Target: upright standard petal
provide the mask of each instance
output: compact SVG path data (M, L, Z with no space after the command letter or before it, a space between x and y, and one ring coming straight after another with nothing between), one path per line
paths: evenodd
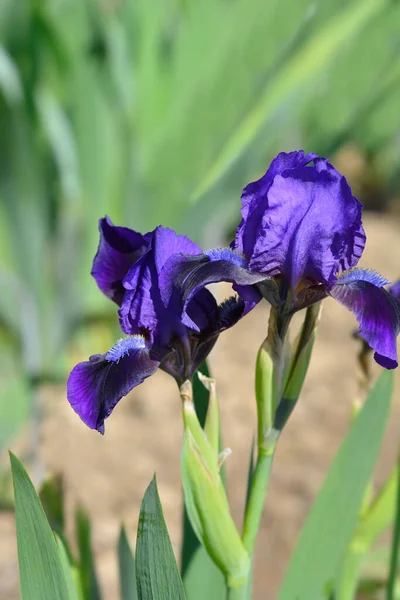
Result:
M151 234L142 235L128 228L114 226L108 216L99 221L100 239L98 250L94 259L91 273L95 279L101 291L119 305L121 305L123 297L125 291L121 283L131 267L146 251L149 245L151 238Z
M242 214L242 220L236 232L235 247L241 252L249 257L252 255L254 246L258 237L261 220L268 203L267 199L269 190L274 180L275 176L288 169L306 165L318 155L314 154L306 154L301 150L288 153L281 152L272 162L266 173L258 180L247 185L243 190L241 199L242 203L241 216Z
M122 397L156 371L160 363L150 358L149 348L142 336L133 336L128 338L119 340L107 353L91 356L88 361L77 364L70 374L67 385L67 397L72 407L86 425L93 429L97 429L100 433L104 434L104 420L109 416L116 405Z
M159 226L154 230L151 244L145 254L130 269L123 281L123 285L126 291L122 305L119 312L121 327L124 332L128 334L136 333L146 330L152 339L154 334L166 329L170 330L179 327L180 321L180 304L168 305L168 313L166 307L161 298L160 291L159 276L165 264L174 253L196 254L201 252L200 248L186 236L176 234L173 230Z
M330 295L354 313L360 326L359 333L375 351L374 357L377 363L388 369L396 368L398 364L396 344L396 339L400 329L400 301L393 295L382 287L389 282L384 278L372 271L357 268L341 276L329 291Z
M248 256L250 270L264 273L270 276L280 275L286 277L294 288L302 278L321 283L334 283L336 272L341 272L356 265L364 248L365 236L361 221L362 206L352 194L345 178L325 159L299 152L277 157L263 178L245 188L242 197L242 221L238 229L235 245ZM312 160L314 165L306 166Z

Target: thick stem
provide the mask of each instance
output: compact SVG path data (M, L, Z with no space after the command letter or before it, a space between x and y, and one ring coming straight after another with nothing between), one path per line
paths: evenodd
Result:
M271 468L274 452L274 447L271 447L268 453L264 452L259 452L255 469L253 476L252 483L245 515L242 538L243 544L250 556L252 556L259 527L262 515L265 499Z

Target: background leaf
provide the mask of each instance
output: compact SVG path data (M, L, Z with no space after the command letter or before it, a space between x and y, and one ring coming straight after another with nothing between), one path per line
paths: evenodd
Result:
M121 600L137 600L136 580L135 565L135 561L124 527L121 527L118 542L118 555L119 575L121 595Z
M82 593L85 600L101 600L101 595L96 573L95 560L91 543L91 526L88 514L82 507L78 507L75 520L76 526L76 534L79 553L79 571Z
M373 467L379 451L389 412L393 383L393 372L384 371L370 393L366 402L341 446L303 528L294 553L289 564L282 587L278 596L279 600L307 600L320 598L327 583L335 578L339 566L357 523L364 492L370 478Z

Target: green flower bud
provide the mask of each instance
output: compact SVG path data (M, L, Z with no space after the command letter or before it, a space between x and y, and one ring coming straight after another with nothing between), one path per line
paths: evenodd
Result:
M210 467L201 449L197 444L191 430L186 428L185 438L182 455L182 478L187 511L193 528L198 538L202 542L210 556L226 576L229 587L238 587L246 582L249 574L250 564L250 558L242 543L241 539L231 516L225 490L219 472Z

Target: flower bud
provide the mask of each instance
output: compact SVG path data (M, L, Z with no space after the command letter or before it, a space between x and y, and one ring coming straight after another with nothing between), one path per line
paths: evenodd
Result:
M218 471L210 468L191 431L187 427L182 455L182 477L186 507L193 529L211 557L227 578L229 587L235 587L244 584L247 580L250 567L250 558L242 543L241 539L231 516L223 483Z

